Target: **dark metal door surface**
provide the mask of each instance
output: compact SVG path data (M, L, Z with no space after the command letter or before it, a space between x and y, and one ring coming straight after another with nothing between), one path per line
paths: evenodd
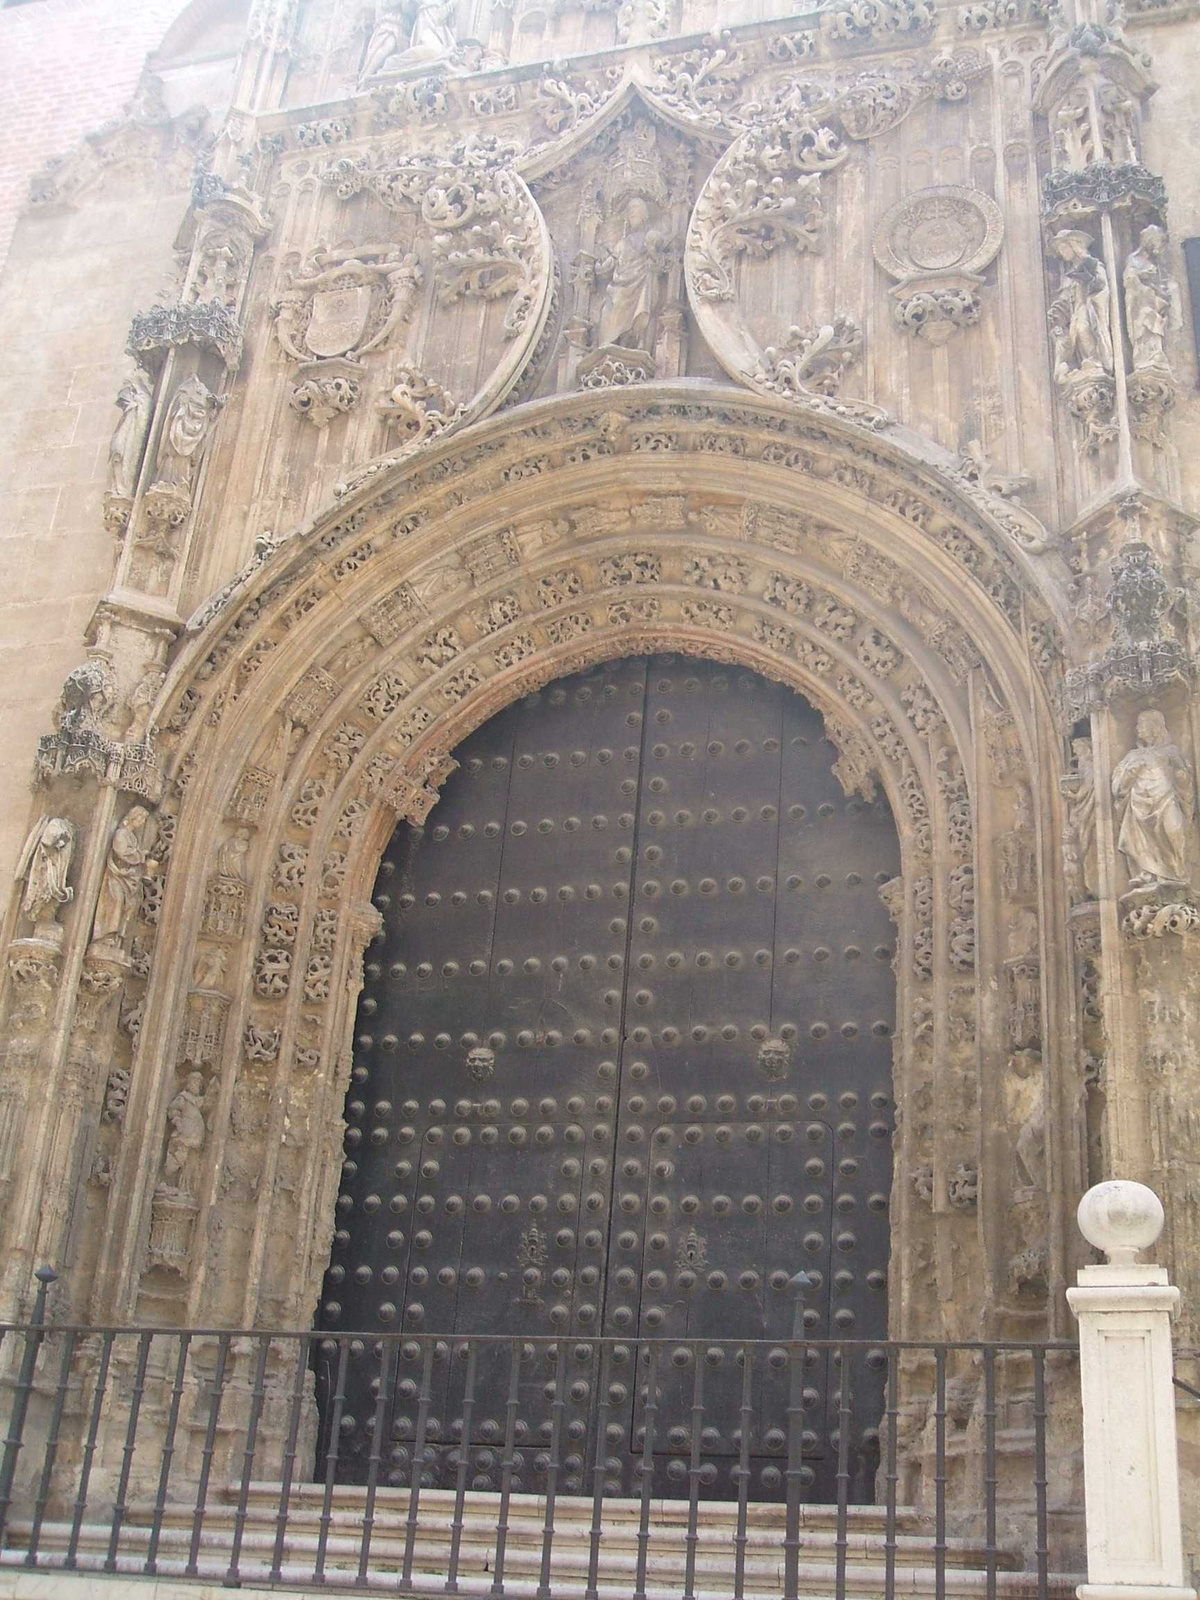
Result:
M598 1355L587 1337L660 1340L652 1447L656 1493L686 1492L695 1373L672 1355L671 1339L714 1339L728 1348L704 1379L705 1493L735 1496L744 1399L736 1341L788 1339L792 1326L791 1275L808 1271L805 1326L810 1337L884 1338L891 1150L892 930L876 889L898 870L898 844L888 806L843 796L818 712L795 693L740 669L668 656L611 663L526 698L472 735L424 830L397 829L376 882L385 935L370 948L358 1021L338 1225L318 1326L325 1330L563 1337L518 1367L515 1487L536 1491L558 1394L564 1493L588 1492L597 1451ZM464 1361L438 1359L389 1381L384 1478L407 1482L424 1393L423 1482L452 1483L463 1410ZM511 1390L507 1345L479 1354L468 1418L471 1484L495 1488ZM782 1494L787 1448L788 1375L764 1359L755 1378L749 1487L755 1499ZM805 1494L811 1501L834 1498L839 1370L814 1350L805 1371ZM600 1457L611 1493L637 1489L647 1384L607 1373ZM379 1364L350 1355L344 1366L337 1477L360 1483L368 1471ZM883 1374L867 1354L853 1358L856 1430L850 1453L853 1498L869 1499ZM337 1352L326 1346L316 1362L327 1437ZM575 1367L556 1385L559 1355Z

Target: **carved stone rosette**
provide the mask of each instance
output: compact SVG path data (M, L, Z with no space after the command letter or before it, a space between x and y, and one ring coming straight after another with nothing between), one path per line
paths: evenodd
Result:
M898 281L892 291L895 320L906 332L939 346L979 319L981 276L1000 251L1004 229L1002 213L990 197L980 191L964 187L946 186L917 191L891 207L876 229L874 240L875 259L883 270Z

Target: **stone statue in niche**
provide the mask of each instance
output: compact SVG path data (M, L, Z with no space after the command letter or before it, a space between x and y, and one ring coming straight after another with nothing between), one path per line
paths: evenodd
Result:
M1159 884L1179 885L1187 882L1188 839L1194 816L1194 789L1191 768L1170 735L1163 712L1149 709L1139 714L1136 724L1136 744L1117 765L1112 775L1112 792L1121 820L1117 846L1126 859L1131 889Z
M643 195L633 194L626 205L621 237L613 250L595 265L596 281L607 286L598 324L598 345L648 351L653 340L653 327L667 267L667 238L654 224L650 203Z
M185 1079L183 1086L167 1106L168 1135L162 1170L164 1185L182 1194L191 1195L194 1190L200 1154L205 1144L208 1131L206 1117L216 1080L206 1090L204 1076L198 1071L191 1071Z
M90 950L122 957L132 924L141 909L144 878L155 871L157 864L148 858L149 813L142 806L133 806L116 826L112 838L95 914Z
M1137 164L1140 160L1137 139L1137 111L1134 101L1117 84L1100 84L1096 92L1101 128L1101 137L1105 159L1118 164Z
M152 388L148 377L139 367L120 387L116 399L121 415L111 438L108 455L108 474L107 493L114 498L129 500L134 495L151 419L153 400Z
M1127 322L1134 372L1170 373L1166 350L1166 336L1181 325L1178 287L1160 260L1167 241L1164 229L1151 224L1142 230L1137 246L1127 258L1122 274Z
M74 891L67 882L76 840L76 826L68 818L43 816L37 823L29 836L19 862L17 876L26 879L20 910L35 924L35 936L60 943L64 932L57 924L58 907L68 905L74 898Z
M1061 788L1067 802L1067 817L1063 840L1064 858L1075 889L1083 898L1094 899L1098 896L1098 878L1095 811L1095 780L1092 741L1087 736L1072 739L1073 769L1061 779Z
M147 496L149 515L156 520L165 520L176 526L184 521L191 505L195 476L204 444L223 401L213 394L199 377L193 374L181 384L172 401L159 445L154 479Z
M457 46L452 25L454 9L453 0L410 0L407 4L385 10L374 26L363 61L361 78L365 79L385 71L394 72L421 65L432 64L449 56Z
M1061 229L1051 239L1051 251L1064 264L1063 285L1050 307L1050 322L1054 343L1055 375L1060 383L1075 377L1097 377L1113 374L1113 352L1110 317L1110 287L1104 265L1091 253L1092 239L1082 230Z
M1054 147L1057 165L1077 172L1090 162L1094 149L1091 128L1091 122L1086 89L1081 88L1067 97L1055 111L1052 118Z

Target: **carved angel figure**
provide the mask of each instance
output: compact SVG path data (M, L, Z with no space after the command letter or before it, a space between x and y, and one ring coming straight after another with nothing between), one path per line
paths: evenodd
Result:
M148 860L146 836L150 825L149 813L142 806L134 806L127 812L114 831L98 900L93 927L93 944L102 943L108 947L123 951L132 922L141 908L143 879L154 864Z
M1075 768L1061 779L1062 790L1067 800L1067 820L1064 832L1064 850L1069 868L1087 897L1094 898L1098 895L1098 881L1095 812L1095 785L1094 762L1091 738L1082 737L1071 740Z
M71 903L75 892L67 882L76 839L76 826L70 819L43 816L30 833L20 860L17 876L25 876L26 884L21 906L22 911L37 926L56 922L58 907Z
M1117 764L1112 777L1112 794L1122 816L1117 844L1126 859L1132 886L1187 882L1188 838L1194 815L1194 792L1191 768L1171 738L1163 712L1150 709L1139 714L1136 724L1137 745Z
M158 454L155 486L174 488L189 496L200 452L220 404L218 399L194 373L180 385L172 402Z
M1113 352L1110 317L1110 287L1104 266L1091 252L1091 237L1080 230L1061 229L1050 242L1052 251L1064 265L1063 286L1050 307L1050 323L1054 341L1056 379L1062 382L1076 375L1094 377L1113 374Z
M607 285L598 325L598 345L647 350L660 295L661 281L666 269L667 243L663 233L651 225L651 207L642 196L635 195L628 202L622 236L614 251L596 264L596 280Z
M148 376L139 368L120 387L116 399L121 415L110 441L108 457L108 494L130 500L134 494L150 424L153 402L152 390Z
M451 23L454 10L453 0L409 0L408 4L386 10L377 20L365 53L361 75L365 79L383 71L390 62L390 71L441 60L455 50L456 42Z
M187 1075L183 1086L169 1104L167 1110L168 1136L163 1165L163 1177L166 1184L186 1194L191 1194L195 1182L197 1159L204 1146L208 1132L206 1118L211 1092L206 1090L203 1074L193 1070Z
M1166 350L1166 335L1180 324L1178 287L1159 259L1167 243L1164 229L1151 224L1142 230L1137 247L1127 258L1122 275L1127 319L1134 371L1170 372Z

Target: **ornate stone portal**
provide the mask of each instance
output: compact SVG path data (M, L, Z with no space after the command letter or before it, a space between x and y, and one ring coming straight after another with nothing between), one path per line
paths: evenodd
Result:
M475 37L442 5L383 11L352 40L322 4L253 20L239 72L240 100L194 183L177 296L137 317L111 388L120 412L107 448L106 523L120 541L113 581L37 754L37 791L11 907L0 1094L6 1309L21 1309L35 1262L54 1261L61 1313L231 1326L310 1325L329 1258L364 955L380 927L371 887L398 821L424 826L466 736L532 691L599 664L664 652L760 674L801 694L819 711L845 797L891 806L901 853L877 891L895 925L894 1180L889 1196L889 1327L900 1338L1066 1335L1073 1205L1095 1178L1166 1171L1173 1271L1184 1284L1200 1262L1190 1120L1200 1019L1188 958L1197 909L1188 513L1178 505L1179 299L1162 182L1143 166L1144 52L1079 0L1069 29L983 8L837 5L804 19L746 24L698 43L657 4L558 10L495 6ZM768 1030L746 1068L762 1097L779 1096L797 1043ZM501 1050L482 1039L458 1047L473 1095L509 1070ZM956 1397L965 1462L977 1456L975 1391ZM1078 1503L1065 1446L1053 1492L1068 1511ZM1012 1368L1004 1401L1020 1416L1029 1375ZM699 1229L679 1245L690 1261L713 1253ZM531 1272L547 1246L520 1240Z

